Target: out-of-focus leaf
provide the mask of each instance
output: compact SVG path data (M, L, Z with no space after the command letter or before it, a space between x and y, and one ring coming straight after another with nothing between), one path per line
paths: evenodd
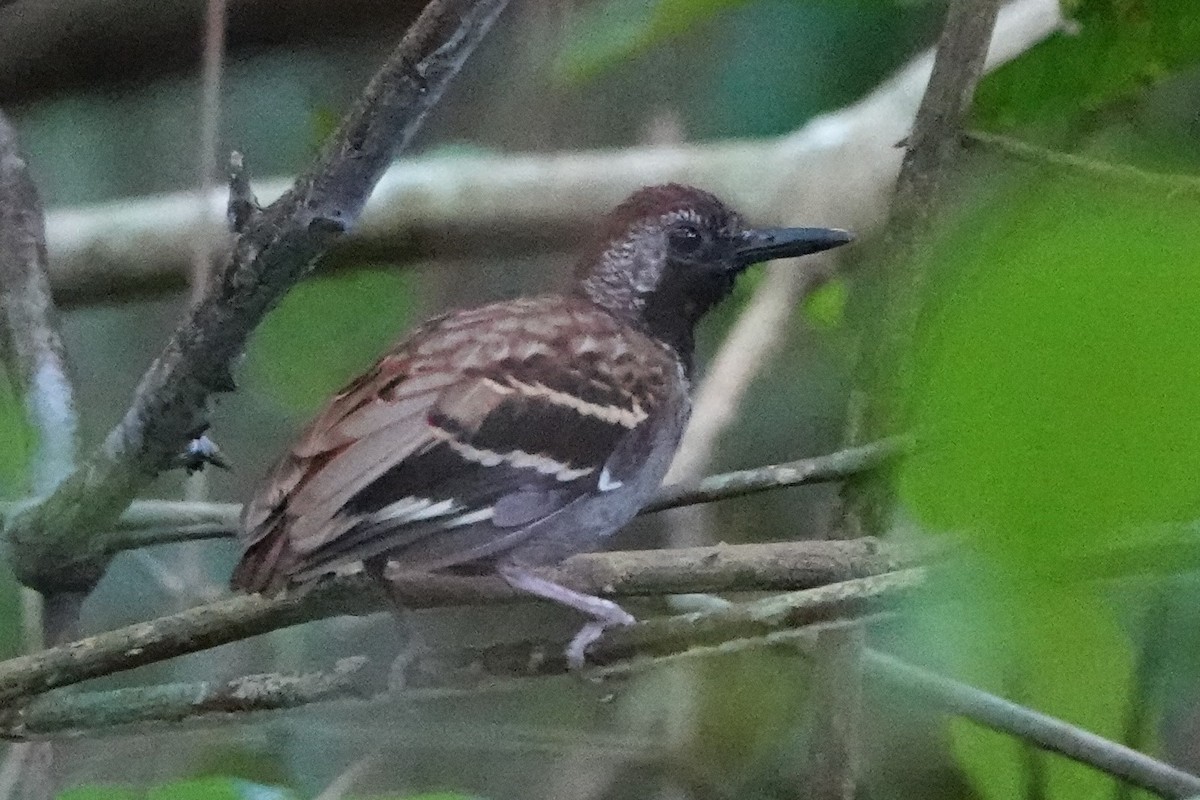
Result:
M356 271L308 281L295 288L262 325L248 354L248 376L284 403L299 410L311 410L375 358L406 329L415 306L411 276L396 269L384 271Z
M844 320L848 291L845 281L837 277L825 282L807 295L803 305L807 320L816 328L830 330L839 327Z
M1127 97L1181 67L1200 62L1200 5L1192 0L1070 0L1063 7L1072 20L1072 32L1057 35L982 80L975 101L976 116L986 128L1035 125L1049 134L1071 130L1086 115Z
M88 785L86 786L74 787L63 791L57 795L58 800L135 800L141 794L125 787Z
M1195 200L1178 196L1165 203L1159 192L1064 178L1040 179L1035 171L1026 185L973 212L937 247L933 309L914 356L914 423L929 443L901 469L901 493L909 508L931 528L959 530L1021 573L1048 566L1068 569L1091 551L1127 541L1148 524L1200 517L1200 496L1193 481L1200 467L1200 335L1200 292L1194 243L1200 239L1200 214Z
M993 679L982 684L1017 702L1068 721L1107 738L1121 740L1133 661L1128 641L1101 600L1084 593L1061 592L1042 595L1029 602L1013 602L1011 636L993 652ZM1012 791L1026 779L1026 758L1019 740L990 731L960 718L951 725L952 739L961 764L974 779L973 784L982 797L999 799L1024 795L1022 791ZM1091 768L1042 753L1047 796L1060 800L1080 800L1112 794L1114 779Z
M33 441L33 433L28 426L23 406L4 374L0 370L0 496L15 498L24 495L27 490L29 460Z
M1155 523L1196 519L1200 508L1194 477L1200 469L1200 338L1200 285L1194 243L1200 239L1200 203L1185 194L1165 198L1160 191L1021 167L1012 186L967 212L933 249L932 291L927 317L911 358L913 422L924 446L900 467L900 495L907 510L929 529L954 530L974 545L1000 576L977 612L956 608L954 624L930 608L926 644L945 634L940 625L973 630L949 637L958 676L1108 737L1120 738L1131 679L1131 650L1110 597L1093 594L1071 579L1085 562L1120 569L1115 549L1137 543ZM953 728L957 752L985 797L1009 797L1023 778L1022 754L1001 739L964 723ZM1111 794L1110 780L1047 756L1048 797L1081 798Z
M577 81L588 79L597 73L658 43L687 30L723 10L743 4L751 0L604 0L583 9L568 36L555 68L556 73L566 80Z
M267 787L228 777L213 776L175 782L152 788L145 793L146 800L290 800L291 795L275 787Z

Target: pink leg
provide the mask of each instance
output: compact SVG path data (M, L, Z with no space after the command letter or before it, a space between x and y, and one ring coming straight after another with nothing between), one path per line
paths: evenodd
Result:
M581 593L539 577L519 567L501 567L498 571L505 581L515 588L541 598L565 605L593 618L581 628L566 649L566 658L569 666L573 671L582 668L586 660L586 650L608 627L635 624L635 618L615 603L606 599Z

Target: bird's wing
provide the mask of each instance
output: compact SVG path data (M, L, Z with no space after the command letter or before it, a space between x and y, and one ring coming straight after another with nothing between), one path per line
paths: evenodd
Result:
M404 561L406 548L422 554L413 567L426 568L476 560L512 546L528 527L581 497L615 487L641 466L653 420L683 391L676 363L665 349L598 310L549 299L493 305L447 317L411 337L333 399L276 468L243 517L249 546L234 583L255 590L313 577L345 563L388 553Z

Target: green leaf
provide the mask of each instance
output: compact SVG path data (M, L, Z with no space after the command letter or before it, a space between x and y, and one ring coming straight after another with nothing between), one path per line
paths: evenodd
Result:
M145 794L146 800L251 800L268 799L258 794L259 786L232 778L215 776L178 781L149 789ZM260 787L267 789L272 800L280 800L289 796L272 787Z
M58 800L135 800L139 797L139 793L124 787L91 785L71 788L63 791L57 795Z
M1196 281L1194 243L1200 235L1200 203L1180 196L1166 202L1157 192L1066 178L1046 179L1036 174L1023 176L1020 186L971 211L936 247L929 320L913 353L913 422L929 443L900 468L900 492L909 509L930 528L960 530L986 551L1019 572L1054 566L1068 570L1088 555L1100 557L1153 523L1195 519L1200 513L1194 477L1200 470L1200 335L1200 281Z
M248 353L248 380L286 405L301 411L311 410L382 353L408 326L415 308L412 274L391 268L385 271L359 270L310 280L295 288L261 326Z
M679 35L724 10L744 4L750 0L606 0L582 9L569 34L555 66L555 73L567 81L576 82L590 79L600 72L674 36Z
M1065 133L1086 120L1087 116L1132 95L1182 67L1200 62L1200 5L1192 0L1073 0L1063 6L1072 19L1072 32L1060 33L982 80L975 98L975 116L983 126L992 129L1036 125L1048 134Z
M834 278L825 282L808 294L804 301L803 308L809 322L816 328L826 330L836 329L843 324L848 294L848 290L845 280L840 278Z
M4 447L0 447L0 495L12 498L24 496L28 491L29 467L34 435L28 424L22 402L5 376L0 372L0 442L4 442Z
M975 681L1014 701L1065 720L1112 740L1121 740L1132 671L1131 647L1103 601L1085 594L1060 593L1036 598L1031 602L1014 603L1013 636L994 645L991 678ZM955 719L951 726L952 743L959 760L981 797L998 799L1025 796L1021 788L1026 777L1026 755L1019 740L984 728L968 720ZM1038 753L1045 771L1046 796L1061 800L1111 796L1115 783L1113 777L1063 758Z

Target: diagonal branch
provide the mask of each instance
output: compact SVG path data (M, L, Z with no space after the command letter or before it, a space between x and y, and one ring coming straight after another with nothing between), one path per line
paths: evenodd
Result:
M875 276L878 308L867 319L847 427L847 445L886 435L902 424L902 403L909 392L907 359L921 316L928 278L920 253L962 149L962 135L975 90L995 43L993 39L1002 0L951 0L937 49L929 82L905 145L906 151L896 185L882 250L889 264L877 266ZM870 533L885 529L892 502L886 479L878 477L848 492L852 512L846 519L855 528Z
M248 336L270 308L308 272L316 258L357 222L366 199L392 159L410 142L425 117L504 7L506 0L432 0L383 65L314 164L281 198L250 220L216 274L210 293L197 305L140 382L131 408L97 451L48 499L9 522L15 569L24 584L44 590L70 588L87 593L103 573L109 556L90 533L112 524L140 489L167 467L206 421L208 400L213 393L232 390L231 365L244 348Z
M38 439L33 465L32 490L38 497L48 493L73 470L78 434L77 416L62 341L55 323L55 311L47 275L44 215L39 195L17 144L15 132L6 117L0 113L0 338L11 379L25 399L26 412Z
M5 116L0 113L0 341L12 381L25 397L26 416L37 436L30 489L39 497L50 493L74 469L78 445L78 419L62 341L55 322L55 310L48 279L44 213L39 194L16 140L16 133ZM61 643L76 635L81 594L69 591L40 596L25 588L22 606L27 630L36 631L28 643L32 648ZM19 745L8 751L2 770L7 786L4 797L21 781L24 796L31 799L53 797L53 749L47 745Z

